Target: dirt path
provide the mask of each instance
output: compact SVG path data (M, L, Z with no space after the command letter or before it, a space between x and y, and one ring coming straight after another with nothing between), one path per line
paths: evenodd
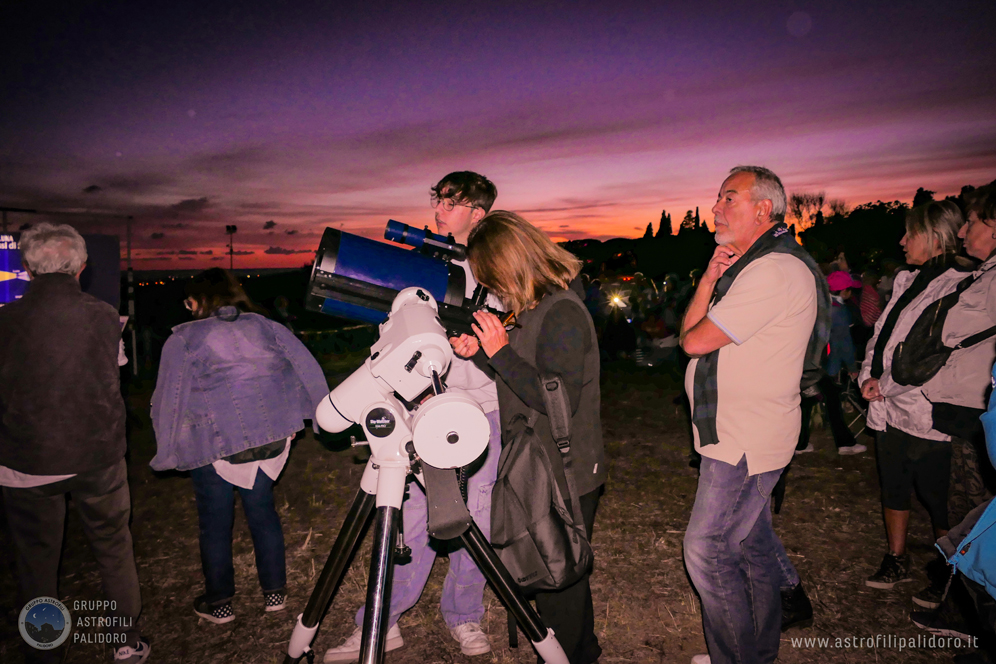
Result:
M281 662L296 614L301 612L358 485L363 465L359 451L328 452L309 434L297 441L287 468L275 491L287 543L289 609L278 614L263 614L248 529L241 514L236 517L234 546L238 594L233 604L237 621L219 627L196 618L190 603L202 590L193 487L182 474L153 475L147 465L155 451L151 428L146 417L132 434L130 471L134 510L133 529L145 608L142 627L153 644L153 662ZM602 395L604 428L610 480L597 517L594 540L597 567L592 579L597 631L604 650L602 662L688 662L693 654L705 652L698 603L682 566L681 543L696 487L697 471L687 466L688 433L682 412L672 401L680 387L673 375L616 364L604 370ZM817 617L814 628L783 634L780 662L928 662L948 660L955 650L793 646L791 638L819 638L876 637L912 639L925 635L908 621L911 595L926 581L922 568L931 554L927 516L917 505L911 520L911 550L916 568L915 581L892 591L874 591L863 584L885 551L873 454L839 458L826 431L813 436L818 453L800 456L792 465L785 505L774 521L813 601ZM406 647L389 655L388 662L536 662L535 654L522 638L518 650L508 649L504 610L488 589L484 625L495 647L491 657L462 657L438 613L438 601L447 561L440 556L420 603L401 620ZM351 632L353 613L364 597L369 551L368 541L358 555L315 640L319 656ZM61 587L64 601L100 598L99 577L74 513L69 520ZM11 553L4 547L5 568L0 578L0 662L20 663ZM69 643L64 662L109 662L104 646ZM151 384L131 398L134 411L146 414Z

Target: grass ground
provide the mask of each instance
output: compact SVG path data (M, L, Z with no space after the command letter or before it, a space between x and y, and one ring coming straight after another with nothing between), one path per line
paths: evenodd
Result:
M132 432L129 468L133 501L133 531L144 605L143 630L154 647L151 662L235 662L252 664L281 663L296 615L302 611L356 490L363 467L362 450L328 451L309 434L298 440L275 494L287 544L289 607L285 612L264 614L255 571L251 540L242 514L237 515L233 538L238 592L233 607L238 619L221 627L196 618L190 603L202 590L192 483L183 473L153 474L147 465L156 450L147 416L151 382L132 393L130 407L139 415ZM597 517L593 541L596 560L592 583L596 615L595 627L604 651L602 662L688 662L693 654L705 652L698 602L683 568L681 542L696 489L697 471L687 466L688 432L681 410L672 402L681 387L673 374L612 364L603 373L602 402L609 480ZM807 662L929 662L950 660L956 649L834 648L834 639L877 636L910 639L923 635L908 619L911 594L927 581L922 568L932 554L927 515L916 505L911 521L910 546L916 566L915 581L885 592L864 587L863 580L877 567L885 547L873 454L839 458L827 433L819 431L812 437L818 453L799 456L791 466L785 503L774 523L814 602L815 627L783 634L779 661L791 664ZM491 656L464 658L447 631L437 608L447 560L440 556L420 603L400 620L407 646L388 655L388 662L535 662L535 654L523 638L517 650L507 648L505 612L489 589L486 593L484 627L495 645ZM370 546L368 536L314 642L319 654L339 643L353 630L352 615L364 598ZM100 580L75 513L69 516L61 583L63 601L100 598ZM0 662L20 663L12 556L5 545L0 576ZM63 647L65 663L109 662L107 646L70 643ZM342 376L358 361L356 356L326 363L330 376ZM793 644L792 638L829 638L829 646Z

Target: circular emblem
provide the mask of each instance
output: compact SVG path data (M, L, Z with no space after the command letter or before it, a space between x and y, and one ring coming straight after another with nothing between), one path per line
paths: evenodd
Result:
M23 639L31 646L40 650L48 650L56 648L66 640L71 632L72 624L71 616L66 606L56 599L49 597L39 597L28 602L20 612L18 626Z
M374 408L367 415L365 423L365 427L370 434L376 437L387 437L394 431L396 424L394 415L388 408Z

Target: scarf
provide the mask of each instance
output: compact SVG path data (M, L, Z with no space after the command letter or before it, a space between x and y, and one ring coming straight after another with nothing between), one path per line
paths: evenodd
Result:
M826 278L814 260L795 240L794 233L783 223L779 223L754 242L751 246L717 281L712 300L713 306L719 302L729 290L739 274L753 261L772 253L787 253L801 260L809 269L813 276L816 286L818 310L814 328L807 346L800 388L801 392L817 383L822 375L822 365L827 353L830 325L830 296ZM694 406L692 421L698 432L701 447L719 443L716 421L718 409L718 369L719 349L699 358L695 371L693 390Z

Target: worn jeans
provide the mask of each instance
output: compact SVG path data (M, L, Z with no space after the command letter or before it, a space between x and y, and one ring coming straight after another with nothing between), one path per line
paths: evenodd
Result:
M263 593L284 591L286 584L285 548L281 524L274 505L272 488L274 482L262 470L258 470L252 490L236 487L219 476L211 464L189 471L194 484L199 519L200 537L200 550L206 590L204 600L210 604L220 604L233 598L235 593L234 569L232 555L232 537L234 517L234 490L238 489L253 541L257 571Z
M735 466L703 456L696 496L684 542L685 567L701 600L705 638L713 664L748 664L774 662L778 652L781 620L780 587L786 574L779 557L784 551L773 529L770 508L770 495L783 469L748 476L746 456Z
M412 549L411 560L403 565L395 564L390 599L389 627L397 623L400 616L416 604L427 581L436 557L436 551L431 547L427 530L427 504L425 495L420 486L412 482L403 506L404 543ZM461 547L449 552L449 568L443 584L440 607L445 622L450 629L471 621L479 624L484 615L483 596L486 580L466 550ZM490 436L486 458L480 468L468 478L467 491L469 512L486 538L490 539L491 493L496 479L498 462L501 451L501 437L498 410L487 413L490 426ZM364 609L361 605L355 619L356 625L362 626Z
M66 493L71 495L98 566L105 599L115 602L115 609L107 612L108 617L120 617L119 625L107 628L108 633L123 634L127 644L135 645L139 639L138 619L141 609L140 591L129 523L131 505L126 462L122 459L117 463L104 469L82 473L68 479L32 488L3 488L5 512L17 561L19 596L17 610L31 599L43 596L59 598L57 586L66 515Z

